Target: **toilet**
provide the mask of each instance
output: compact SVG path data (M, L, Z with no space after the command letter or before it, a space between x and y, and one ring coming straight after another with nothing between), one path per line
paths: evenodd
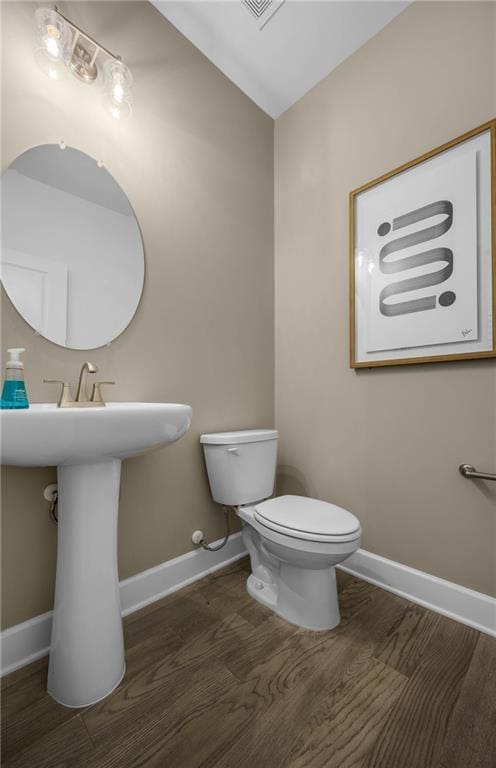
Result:
M352 513L333 504L303 496L289 495L271 498L275 483L278 437L277 430L244 430L240 431L203 434L201 438L212 496L221 505L234 508L242 523L242 537L251 559L251 573L247 581L247 591L255 599L292 624L312 630L328 630L337 626L340 620L335 571L335 567L359 549L361 537L360 522Z

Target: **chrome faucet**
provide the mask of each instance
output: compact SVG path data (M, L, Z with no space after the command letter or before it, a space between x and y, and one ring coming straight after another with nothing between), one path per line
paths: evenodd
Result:
M61 408L70 407L104 407L105 403L102 397L101 390L102 385L114 384L116 382L110 381L103 381L97 382L93 385L92 390L91 397L88 398L86 383L87 374L92 374L98 372L98 367L87 361L82 365L79 376L77 392L75 401L73 400L70 389L69 382L60 380L50 380L44 379L44 383L59 383L63 385L57 406Z

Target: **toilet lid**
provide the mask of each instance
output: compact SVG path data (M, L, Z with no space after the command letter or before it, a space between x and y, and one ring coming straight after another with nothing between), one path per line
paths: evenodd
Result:
M360 531L360 524L358 519L350 512L333 504L318 500L300 496L287 495L273 498L256 505L255 510L255 516L258 521L269 528L283 532L296 537L300 534L306 538L309 534L317 536L330 536L334 537L345 536Z

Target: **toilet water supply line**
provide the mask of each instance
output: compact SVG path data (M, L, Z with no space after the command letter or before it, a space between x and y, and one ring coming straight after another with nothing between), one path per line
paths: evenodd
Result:
M197 545L200 544L203 549L214 552L219 550L225 546L230 536L229 517L229 508L223 505L222 507L225 517L225 528L226 532L223 540L218 546L213 546L205 541L203 532L199 530L195 531L192 535L192 542Z

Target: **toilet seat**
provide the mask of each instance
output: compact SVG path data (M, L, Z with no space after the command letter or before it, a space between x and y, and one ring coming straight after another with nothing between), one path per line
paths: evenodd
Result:
M287 495L267 500L253 506L255 519L264 527L284 535L297 539L318 542L345 542L357 539L361 533L359 520L350 512L333 504L318 500L300 496Z

